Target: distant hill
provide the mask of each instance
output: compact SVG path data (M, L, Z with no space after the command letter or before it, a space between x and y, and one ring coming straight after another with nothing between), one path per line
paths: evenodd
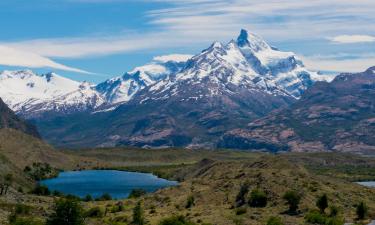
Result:
M28 123L21 119L11 110L8 107L2 100L0 97L0 129L5 128L10 128L15 129L35 137L39 137L39 134L35 126Z
M287 109L277 111L263 118L250 123L246 129L238 129L227 132L221 139L220 147L244 149L263 149L271 151L278 151L282 150L295 151L325 151L358 152L368 154L375 154L375 66L362 73L352 74L347 73L337 76L331 83L323 82L319 82L305 92L300 100Z

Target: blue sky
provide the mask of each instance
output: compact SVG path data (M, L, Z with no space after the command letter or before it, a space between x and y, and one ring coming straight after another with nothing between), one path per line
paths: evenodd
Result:
M375 64L375 1L371 0L220 0L49 0L1 0L0 7L0 70L30 68L39 72L53 71L73 79L99 82L111 77L120 75L133 68L151 61L154 56L169 54L196 54L214 41L226 42L236 37L240 29L244 28L263 37L271 44L282 50L296 52L310 69L315 70L341 72L346 71L351 72L364 70L365 68Z

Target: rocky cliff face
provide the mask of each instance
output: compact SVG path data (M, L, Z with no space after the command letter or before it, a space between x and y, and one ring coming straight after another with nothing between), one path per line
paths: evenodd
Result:
M11 128L39 138L39 134L35 126L32 125L28 123L16 116L14 112L9 109L7 105L3 102L1 98L0 99L0 129L7 128Z
M357 152L375 154L375 66L362 73L354 74L342 74L336 77L331 83L323 82L319 82L305 92L300 100L287 109L278 110L263 118L250 123L246 129L238 129L227 132L221 139L219 146L223 147L247 149L264 149L274 151L286 150L295 151L330 151Z

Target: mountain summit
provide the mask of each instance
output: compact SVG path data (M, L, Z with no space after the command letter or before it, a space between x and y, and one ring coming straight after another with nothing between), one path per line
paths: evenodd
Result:
M169 147L173 146L192 147L215 147L219 137L229 130L244 127L247 122L266 115L274 109L288 106L300 98L301 94L316 81L320 79L320 75L314 72L308 71L294 53L288 52L283 52L271 47L260 37L242 30L237 40L233 40L226 44L215 42L196 56L180 57L175 55L155 58L153 62L137 68L121 77L111 79L92 88L106 101L105 106L117 106L106 110L96 110L92 114L84 113L55 118L44 118L36 121L45 138L57 145L65 146L68 142L71 147L82 146L102 146L131 145L143 147ZM85 127L85 130L77 130L76 127Z

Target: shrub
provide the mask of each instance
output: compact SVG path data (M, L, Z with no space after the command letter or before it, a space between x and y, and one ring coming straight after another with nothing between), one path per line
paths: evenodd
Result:
M36 195L47 196L51 194L51 193L47 186L41 185L38 184L31 192L31 193Z
M326 208L328 207L328 198L326 194L324 194L318 198L316 204L316 205L319 209L321 213L324 213Z
M328 218L326 221L325 225L344 225L344 223L345 223L343 219L336 217L332 217L334 218Z
M367 205L363 202L361 202L357 205L356 209L356 213L359 220L362 220L366 218L368 211Z
M96 199L96 201L107 201L112 200L112 198L110 194L106 193L103 194L103 195Z
M194 196L190 195L187 199L187 202L185 208L190 208L195 205L195 200Z
M335 206L331 206L330 209L330 215L329 213L330 217L336 217L339 213L339 208Z
M235 201L235 205L236 207L240 207L246 203L246 199L245 199L247 194L249 191L249 185L246 183L242 185L241 186L240 190L236 197Z
M265 192L264 192L260 190L256 189L252 191L251 194L249 202L249 205L252 207L265 207L267 204L267 196Z
M87 217L94 218L99 218L103 217L104 213L102 209L99 207L94 207L85 212L85 216Z
M87 195L83 198L83 201L87 202L92 201L93 201L93 197L89 194Z
M298 210L299 204L301 199L301 195L297 193L294 191L287 191L283 196L283 198L287 203L289 206L289 212L294 213Z
M187 220L185 217L181 216L173 216L162 220L159 224L160 225L194 225L196 224L192 222Z
M141 189L133 189L129 195L128 199L129 198L138 198L146 194L147 192L145 190Z
M83 225L84 223L84 218L83 211L82 207L78 201L71 199L60 199L55 202L54 211L48 218L46 224L47 225Z
M17 204L15 208L15 214L20 215L29 215L31 210L31 207L27 205L21 204Z
M144 225L145 223L144 215L144 211L142 207L142 203L140 202L139 201L133 210L133 224L138 225Z
M310 211L305 217L306 222L314 224L322 224L322 225L326 224L326 220L327 220L326 216L321 214L319 211Z
M270 217L267 222L267 225L284 225L282 222L281 218L277 217Z
M116 205L112 206L112 208L110 210L111 213L115 213L120 212L124 210L124 206L123 202L117 202Z
M244 207L239 207L241 208L237 208L236 211L236 215L241 215L246 213L247 211L248 210Z

